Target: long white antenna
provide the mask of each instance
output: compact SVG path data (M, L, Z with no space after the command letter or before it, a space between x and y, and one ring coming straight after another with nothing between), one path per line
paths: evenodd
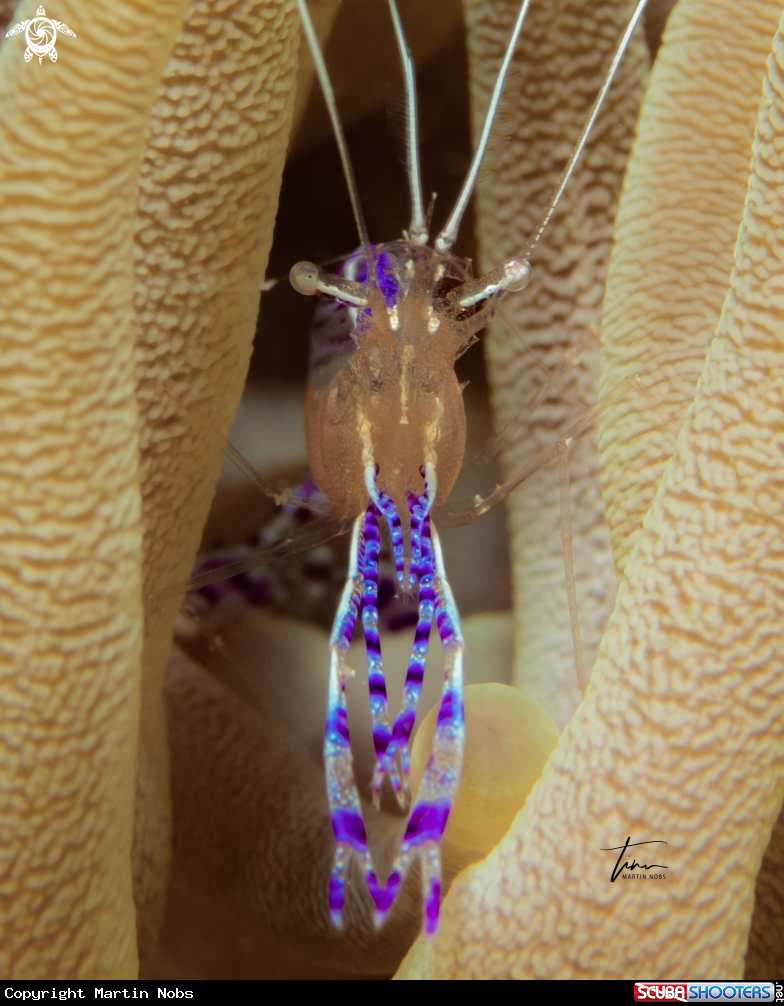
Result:
M620 41L590 113L553 196L547 208L541 217L526 246L522 255L523 260L528 260L553 215L574 172L578 160L587 142L591 130L600 112L617 70L645 8L647 0L640 0Z
M492 94L481 136L470 168L457 202L447 223L436 240L435 245L436 251L447 252L454 244L461 221L470 200L489 141L493 124L498 108L505 80L531 0L524 0L518 14Z
M476 305L496 294L522 289L530 279L531 269L529 260L532 252L550 221L573 174L578 160L585 146L592 127L599 114L616 72L644 10L647 0L639 0L634 13L618 45L593 106L555 192L521 254L502 263L477 280L464 284L449 295L457 306L464 307ZM435 243L436 250L448 250L454 237L454 231L451 236L447 233L452 220ZM445 234L446 242L442 243Z
M420 244L426 244L428 240L428 230L424 212L420 169L418 125L415 72L412 57L406 41L398 9L395 0L389 0L389 5L399 49L405 82L407 111L406 120L406 137L407 171L410 189L412 213L409 234L411 241Z
M371 280L375 281L375 266L366 225L360 204L358 191L345 137L338 113L336 100L315 30L305 0L296 0L302 24L320 83L323 95L332 124L339 151L361 245Z

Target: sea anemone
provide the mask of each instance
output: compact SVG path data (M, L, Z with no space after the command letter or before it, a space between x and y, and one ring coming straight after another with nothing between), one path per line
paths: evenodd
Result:
M391 975L417 934L419 903L409 889L385 932L374 934L357 901L344 937L330 930L323 900L332 846L321 771L235 680L233 688L178 650L168 669L169 740L163 683L179 601L154 602L154 591L189 576L213 495L222 449L246 376L294 106L298 23L292 4L276 0L61 2L55 14L73 29L57 62L24 61L21 39L10 37L0 51L0 262L3 357L2 747L7 934L2 947L3 974L16 978L130 978L142 971L155 978L178 965L157 954L172 855L169 752L173 779L175 881L169 889L169 920L183 920L199 901L223 928L229 965L243 932L264 943L267 972L305 952L343 975ZM782 802L780 639L781 382L779 378L782 65L779 3L679 0L638 117L648 64L641 38L632 49L563 210L534 261L539 283L488 334L489 375L499 427L537 387L511 323L548 354L576 358L562 390L580 404L635 374L641 389L602 413L599 445L573 457L578 593L587 654L599 651L584 701L574 684L568 614L551 589L562 568L557 518L547 533L533 531L531 513L558 506L555 481L513 498L510 508L516 647L514 682L547 707L563 732L542 775L503 840L453 881L436 939L415 941L397 977L535 978L740 977L769 975L781 959L781 834L764 854ZM487 266L518 250L563 163L631 3L573 0L533 14L501 143L477 201L479 257ZM472 115L478 120L515 1L466 0ZM667 882L612 883L609 852L627 839L667 841ZM319 636L279 620L262 630L307 678L318 660ZM553 402L527 446L554 439L565 412ZM520 466L520 437L503 457L508 472ZM328 34L335 5L322 4L321 30ZM635 144L615 225L616 208L634 131ZM34 4L23 0L13 20L31 18Z

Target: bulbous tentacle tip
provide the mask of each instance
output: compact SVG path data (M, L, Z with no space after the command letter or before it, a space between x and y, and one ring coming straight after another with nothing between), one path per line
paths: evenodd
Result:
M490 852L506 833L540 775L558 740L558 731L551 717L540 704L516 689L499 683L469 684L465 690L466 750L460 787L450 817L451 827L446 830L441 853L444 866L442 894L446 893L454 875ZM438 710L434 708L424 719L413 741L411 756L411 785L416 793L421 784L437 730Z

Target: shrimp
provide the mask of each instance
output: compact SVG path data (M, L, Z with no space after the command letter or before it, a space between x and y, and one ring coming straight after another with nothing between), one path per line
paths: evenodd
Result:
M497 79L480 139L460 196L444 228L430 247L418 162L418 130L413 65L394 0L388 1L404 72L407 100L407 165L412 208L411 222L401 241L371 246L334 95L305 0L296 1L335 133L361 245L337 274L306 261L291 268L291 284L301 295L326 297L333 310L316 342L305 408L307 451L312 478L329 499L338 522L353 522L349 573L332 630L324 754L331 819L336 845L328 896L332 922L341 927L350 863L358 860L374 905L376 926L384 924L414 860L422 865L425 934L437 932L441 897L440 845L459 784L465 739L462 691L464 644L460 620L447 577L435 519L436 508L443 508L462 466L466 432L465 410L453 364L491 319L504 295L524 288L531 276L530 256L559 203L647 1L640 0L619 43L590 114L553 197L522 252L475 281L468 263L450 254L482 164L508 70L531 0L522 2ZM386 777L409 819L389 877L382 880L373 862L352 763L345 685L354 672L345 662L357 620L361 618L367 653L375 761L372 789L377 804ZM418 591L418 619L398 716L391 722L378 627L378 571L381 526L388 527L399 591ZM430 633L435 621L445 656L445 674L435 739L418 793L413 800L408 787L409 745L418 707ZM571 537L568 513L567 447L606 403L601 403L550 449L533 460L530 471L554 457L559 462L567 568ZM455 521L469 522L522 482L526 472L458 514L445 513ZM584 687L573 578L569 592L578 674Z

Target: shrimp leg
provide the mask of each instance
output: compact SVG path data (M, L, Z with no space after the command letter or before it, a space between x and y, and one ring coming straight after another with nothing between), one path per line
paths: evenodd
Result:
M442 555L437 533L433 527L436 609L437 623L446 661L445 676L434 744L397 858L384 891L370 888L376 907L375 922L378 927L382 925L415 857L421 860L425 918L425 933L433 935L438 929L441 894L441 870L440 845L457 791L462 767L465 739L465 724L463 694L463 663L465 648L459 617L445 574Z
M392 728L392 736L388 750L389 757L394 760L400 754L400 789L405 788L407 797L407 780L410 770L409 742L415 721L421 695L430 637L435 614L434 567L430 520L429 516L425 516L421 523L419 538L421 545L418 567L419 585L419 611L411 657L409 661L404 687L402 706ZM424 496L417 501L421 505Z
M414 494L409 494L409 508L411 515L411 553L412 559L409 580L409 586L413 588L416 584L419 572L419 564L421 560L421 544L420 540L422 525L424 520L430 512L435 501L437 480L434 464L429 463L419 469L424 481L425 493L419 497Z
M420 587L418 622L404 687L402 707L391 732L386 725L386 734L376 742L376 720L373 708L374 694L371 684L371 710L374 715L374 738L377 760L373 783L374 796L378 800L384 775L388 773L398 799L408 800L407 778L410 770L410 761L408 745L415 720L423 683L430 637L435 612L433 586L433 563L429 513L435 499L436 475L434 467L430 464L421 468L425 491L420 497L410 493L408 502L411 515L411 562L409 585L413 587L419 579ZM396 530L400 528L400 521L393 503L383 492L376 490L385 507L394 547ZM386 691L382 672L381 681L386 712ZM371 642L368 640L368 665L371 669ZM400 757L399 768L397 759L398 753Z
M368 506L364 521L364 548L361 566L363 580L362 601L362 621L365 641L368 670L368 682L373 741L376 757L376 767L373 780L373 800L378 806L383 776L388 772L396 777L396 768L389 758L387 751L391 735L388 714L388 702L382 655L378 629L378 563L380 548L380 537L378 521L379 511L375 503L371 501Z
M351 543L349 573L335 620L330 645L330 666L327 716L324 745L324 754L331 821L337 847L335 853L329 887L329 907L332 923L341 929L348 869L353 855L358 857L366 874L372 869L367 839L353 769L346 701L346 681L355 673L346 663L346 656L351 643L358 613L363 584L362 569L365 551L364 528L365 517L355 520Z
M367 465L364 472L365 484L371 500L386 519L389 528L396 571L396 576L398 583L403 584L405 562L403 534L399 515L392 499L376 485L377 465Z

